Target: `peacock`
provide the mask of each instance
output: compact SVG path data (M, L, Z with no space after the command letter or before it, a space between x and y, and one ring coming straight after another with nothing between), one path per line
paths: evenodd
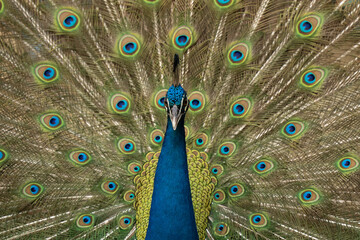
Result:
M268 239L360 239L360 1L348 0L89 0L0 0L0 239L114 239L163 240Z

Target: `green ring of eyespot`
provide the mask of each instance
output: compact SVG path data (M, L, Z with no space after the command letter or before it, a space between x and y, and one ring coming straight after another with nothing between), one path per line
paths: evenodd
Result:
M0 165L5 162L8 158L9 156L8 152L3 149L0 149L1 153L0 156L1 154L0 158L1 157L0 161Z
M3 0L0 0L0 14L3 13L5 8Z

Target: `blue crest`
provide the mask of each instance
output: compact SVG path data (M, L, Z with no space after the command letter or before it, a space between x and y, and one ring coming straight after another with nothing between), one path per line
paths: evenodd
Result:
M186 92L182 87L181 85L180 85L176 87L173 84L169 89L166 96L168 100L169 104L170 108L171 107L174 105L180 105L183 98L186 97Z

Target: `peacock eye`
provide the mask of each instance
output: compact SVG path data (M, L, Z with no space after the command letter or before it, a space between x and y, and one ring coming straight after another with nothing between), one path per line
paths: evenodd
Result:
M40 121L45 129L53 131L58 129L62 127L64 124L64 122L62 118L59 114L55 113L48 113L50 114L45 114L40 117Z
M78 165L84 165L88 164L91 160L91 155L87 152L83 150L73 150L69 155L69 159L74 163Z
M360 165L359 162L359 160L352 156L347 156L349 157L344 157L338 160L336 164L339 170L345 173L349 173L358 169Z
M320 84L326 78L327 72L325 69L318 68L314 68L303 73L303 74L300 80L300 85L306 88L307 89L311 89L318 88Z
M59 79L58 69L53 65L47 64L43 64L36 66L34 72L36 79L37 79L42 83L48 83L53 82Z
M229 189L228 193L229 192L230 197L239 197L243 195L245 191L243 186L241 184L237 183L230 185Z
M205 146L206 146L206 145L208 142L208 135L204 133L202 133L198 135L197 136L194 141L194 145L199 148L201 148Z
M213 195L213 201L216 203L222 203L225 199L225 195L224 191L223 191L219 189L215 191Z
M133 202L135 199L135 195L134 191L130 190L126 192L125 192L124 196L124 200L127 202Z
M235 66L237 66L243 64L248 59L249 51L249 46L245 43L238 43L229 49L228 52L227 57L230 64L230 65Z
M166 95L168 90L167 89L163 89L159 91L158 91L155 96L154 100L155 106L159 109L164 109L166 104Z
M58 12L57 16L57 20L58 24L62 30L68 32L76 30L80 24L80 19L78 14L71 10L66 9Z
M215 234L219 236L226 236L229 232L230 229L229 228L227 224L223 222L216 224L214 230Z
M115 94L111 96L110 101L111 110L115 113L121 114L124 113L128 112L130 108L130 101L128 98L121 94Z
M298 193L298 197L302 204L307 205L312 205L318 203L320 199L320 195L319 192L314 189L309 189L311 188L303 190Z
M242 118L246 116L250 111L252 106L251 101L247 98L240 98L232 103L230 109L230 115L235 118Z
M305 125L303 122L297 121L290 121L283 127L282 131L283 135L284 135L289 138L292 139L299 137L304 133L305 129Z
M226 142L222 144L221 144L219 148L219 151L218 152L220 156L228 157L232 155L236 149L236 145L234 143L230 142Z
M120 216L119 223L119 227L123 230L124 230L130 227L133 223L133 218L129 216L122 216L121 218Z
M234 2L234 0L214 0L216 6L218 6L220 8L227 8L231 6Z
M94 224L94 216L91 214L84 214L79 216L76 222L77 226L78 227L82 229L84 229L92 227Z
M163 141L164 137L164 133L161 130L157 129L155 130L153 130L150 135L150 141L155 145L160 145Z
M132 140L125 138L126 139L121 139L119 140L117 146L118 144L118 149L124 154L131 154L135 152L136 148L135 144Z
M300 20L297 24L297 26L296 31L299 36L304 37L308 37L314 35L320 27L321 23L321 17L316 15L310 15Z
M196 91L192 93L191 93L188 99L190 104L189 105L190 110L195 111L193 112L199 111L203 109L205 104L205 96L200 92Z
M183 26L178 28L174 31L174 33L172 39L174 47L180 50L183 50L189 47L192 43L192 32L189 27Z
M274 162L270 160L264 159L260 159L262 160L257 161L254 166L253 168L255 171L257 173L261 175L267 174L268 173L274 169Z
M137 38L133 35L124 35L120 40L118 45L121 55L125 57L133 57L137 55L139 53L140 49L140 43Z
M142 168L141 168L140 164L134 163L130 163L128 166L128 170L131 174L135 174L134 175L139 173L140 172Z
M251 215L250 214L249 221L250 219L250 224L253 226L257 228L262 228L266 226L268 222L268 221L265 215L260 213L255 213Z
M219 165L215 165L211 167L211 171L214 175L218 176L222 175L222 174L224 170L223 166Z
M1 164L7 160L8 156L8 155L7 151L6 151L2 149L0 149L0 164Z
M101 188L104 192L109 194L113 194L118 190L118 186L119 186L117 182L113 181L106 181L102 183Z
M23 192L24 195L30 198L35 198L39 196L43 191L43 186L37 183L29 183L24 187L22 192Z

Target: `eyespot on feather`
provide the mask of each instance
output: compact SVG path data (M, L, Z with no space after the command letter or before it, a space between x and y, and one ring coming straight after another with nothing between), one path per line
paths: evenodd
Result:
M285 124L285 125L282 129L282 131L281 131L283 135L291 139L293 139L301 137L305 131L305 125L303 122L297 121L289 121L289 122Z
M150 140L152 144L156 145L160 145L162 144L164 139L164 135L163 131L162 131L158 129L154 130L153 130L150 135Z
M133 218L127 215L123 215L125 216L121 216L119 219L119 227L123 230L128 229L131 225L132 227L133 222Z
M222 9L227 8L233 5L235 1L236 0L214 0L215 5L220 8Z
M75 163L76 165L83 166L89 163L92 159L91 155L87 152L84 150L80 149L78 150L74 150L69 154L69 158L71 162Z
M214 233L219 236L226 236L229 232L230 228L229 227L226 223L222 222L221 222L217 224L216 224L214 228Z
M168 90L167 89L163 89L159 91L158 91L155 96L154 101L155 106L159 109L161 110L165 109L165 103L166 95Z
M123 197L126 202L133 202L135 199L135 192L131 190L130 190L126 192L125 191L124 197Z
M36 66L33 71L35 78L41 83L45 83L45 84L54 82L59 79L59 73L58 68L51 64L41 64L37 66Z
M172 43L175 48L179 50L184 50L188 48L192 44L193 40L193 35L192 31L189 27L183 26L181 26L175 30L172 36Z
M229 157L235 152L236 148L236 147L235 143L231 142L224 142L224 143L220 145L218 152L219 155L225 157Z
M319 203L320 199L320 193L316 190L312 188L308 188L303 190L298 193L298 198L302 204L307 205L313 205Z
M0 165L5 162L8 158L9 155L8 155L7 151L3 150L5 149L0 149Z
M225 200L226 196L224 192L225 191L223 191L220 189L216 190L213 194L213 201L216 203L221 203Z
M232 103L230 107L230 113L231 117L236 118L243 118L247 116L251 110L252 106L252 105L251 101L247 98L240 98Z
M191 93L188 98L189 104L189 109L194 112L196 112L200 111L204 108L205 104L205 97L202 93L198 91L195 91Z
M341 157L336 163L336 166L341 172L346 173L350 173L355 171L359 169L360 166L359 161L356 157L352 156Z
M61 9L57 14L57 23L61 30L67 32L71 32L77 30L80 25L81 20L80 19L79 15L74 11L69 9Z
M206 146L208 142L208 138L207 134L203 133L202 133L198 135L197 136L194 141L194 145L198 148L202 148Z
M208 160L208 155L204 152L200 152L200 158L204 160L206 163Z
M235 184L230 185L228 190L229 196L235 198L233 197L238 197L242 196L245 192L245 190L242 184L238 183L233 183Z
M142 169L141 165L137 163L133 162L134 163L130 163L128 166L128 171L132 174L134 175L140 173Z
M211 170L211 173L217 176L217 177L222 175L222 174L224 170L223 166L216 164L218 165L213 165L210 170Z
M115 194L119 188L119 186L117 182L110 180L108 180L104 182L101 185L101 189L106 193L111 194Z
M275 166L274 161L267 159L262 159L258 161L253 165L253 170L260 175L264 175L269 173L273 170Z
M121 37L118 44L119 51L121 55L127 58L131 57L135 57L139 52L141 48L141 46L139 40L133 35L128 34Z
M322 20L321 16L320 16L313 14L302 18L296 25L296 32L298 35L298 36L306 38L314 35L319 31L320 27L322 24Z
M79 227L81 229L86 229L90 228L94 225L94 221L95 219L94 215L90 214L85 214L81 215L77 218L76 223L77 227Z
M268 219L267 218L264 214L260 213L255 213L250 215L249 220L251 225L256 228L262 228L266 227L268 223Z
M22 193L27 197L30 198L35 198L37 197L43 192L44 188L41 184L33 182L34 183L29 183L23 187Z
M237 43L228 50L227 55L227 59L230 65L233 66L238 66L243 64L248 61L250 50L249 45L245 43Z
M126 113L129 111L131 104L130 100L128 98L121 94L115 94L111 96L110 99L109 104L110 102L111 109L114 113L121 114Z
M59 114L55 113L46 113L48 114L44 114L40 117L40 121L43 127L47 130L54 131L59 129L64 126L64 122L62 118Z
M119 140L117 146L118 144L118 149L124 154L130 154L134 153L136 149L136 145L135 144L132 140L125 138Z
M327 76L327 72L325 69L319 68L313 68L308 70L303 73L300 79L300 86L310 90L319 88L321 84L326 77Z

